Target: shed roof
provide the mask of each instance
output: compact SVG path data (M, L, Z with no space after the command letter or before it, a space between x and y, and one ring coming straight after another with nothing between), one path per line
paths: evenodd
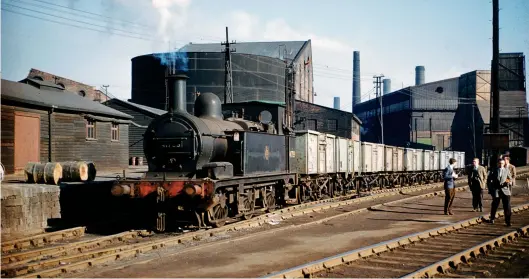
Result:
M265 56L275 58L283 59L283 55L287 59L294 60L299 52L303 49L304 45L311 40L306 41L286 41L264 42L238 42L233 46L236 50L236 53L239 53ZM217 43L205 44L198 44L190 43L179 49L180 52L220 52L223 46Z
M65 89L57 84L47 81L31 78L26 78L20 81L20 82L35 86L36 87L42 89L47 89L51 88L60 90L64 90Z
M359 125L362 125L362 122L354 113L342 110L324 106L313 103L308 102L299 100L295 100L295 102L298 102L306 104L310 106L315 106L329 110L340 111L338 112L344 113L351 116Z
M64 90L59 91L43 89L38 88L29 84L2 79L1 82L1 99L9 100L21 103L29 104L43 107L50 108L78 113L88 113L109 116L122 119L131 119L134 117L116 110L94 101L82 97L72 92Z
M125 106L138 111L138 109L141 113L148 114L149 114L153 116L159 116L167 113L167 111L158 109L151 107L135 103L128 101L122 100L115 98L104 102L104 104L115 103L117 103Z

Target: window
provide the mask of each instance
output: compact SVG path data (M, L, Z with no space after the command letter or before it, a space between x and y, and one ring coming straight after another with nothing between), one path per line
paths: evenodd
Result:
M312 130L317 131L317 121L314 119L311 119L307 120L307 128L308 130Z
M43 81L43 78L39 76L35 76L32 78L38 80Z
M113 123L111 127L111 140L114 141L119 141L119 125Z
M86 129L86 134L87 132L86 138L89 139L96 139L96 126L95 121L91 120L87 120Z
M329 131L336 131L337 129L337 119L327 119L327 127Z
M57 83L57 85L63 88L64 89L65 89L65 85L61 83Z
M85 91L84 90L80 90L78 93L81 97L85 97L86 95Z

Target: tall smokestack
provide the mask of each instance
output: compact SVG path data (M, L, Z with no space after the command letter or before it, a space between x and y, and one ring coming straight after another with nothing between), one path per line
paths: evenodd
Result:
M340 109L340 97L334 97L334 109Z
M175 112L177 111L182 112L187 112L186 91L186 80L189 78L183 74L178 74L174 75L167 75L167 81L169 100L169 106L167 110Z
M354 113L354 106L360 102L361 92L360 94L361 89L360 84L360 52L358 51L354 51L353 54L353 79L352 86L353 90L352 95L352 110Z
M415 81L415 85L420 85L425 83L425 67L423 66L416 66L415 70L416 74Z
M391 91L391 79L383 79L383 93L384 95L390 93Z

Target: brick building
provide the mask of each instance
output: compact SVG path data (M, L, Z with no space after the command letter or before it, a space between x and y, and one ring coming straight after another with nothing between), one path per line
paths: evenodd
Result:
M356 140L360 140L360 127L362 123L359 118L352 113L315 104L298 100L295 101L295 126L296 130L311 130L331 134L342 137Z
M128 164L128 127L133 117L58 87L53 83L32 79L27 79L23 82L15 82L2 79L1 84L1 162L5 167L7 174L22 171L28 162L56 162L78 160L93 161L98 168L126 168Z
M43 81L51 82L52 83L71 93L77 94L90 100L100 102L104 102L111 99L95 87L62 77L36 69L32 68L28 74L27 78Z

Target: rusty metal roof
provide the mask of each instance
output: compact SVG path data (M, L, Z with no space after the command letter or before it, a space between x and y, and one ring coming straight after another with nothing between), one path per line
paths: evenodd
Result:
M29 84L2 79L1 82L1 97L2 101L7 100L23 104L28 104L48 108L53 108L60 111L67 111L77 113L89 113L99 115L109 116L121 119L131 119L134 117L116 110L99 103L86 98L84 98L73 92L62 90L59 91L55 90L40 89L34 86Z

